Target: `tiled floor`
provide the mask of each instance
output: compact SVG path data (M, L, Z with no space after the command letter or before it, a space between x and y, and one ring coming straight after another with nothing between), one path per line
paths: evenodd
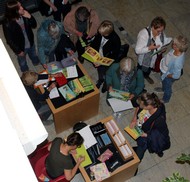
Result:
M164 17L167 23L166 30L167 35L173 37L182 34L190 40L190 1L188 0L131 0L103 0L105 1L97 0L83 0L96 9L100 16L101 20L108 19L114 22L116 31L118 32L122 40L122 43L128 42L131 46L128 55L136 59L136 56L133 49L139 30L148 25L153 18L158 15ZM129 180L131 182L158 182L168 176L172 175L173 172L179 171L185 178L190 179L189 166L188 164L177 164L175 161L178 156L182 153L190 154L190 118L190 73L190 52L188 50L184 70L184 75L174 84L173 91L173 95L170 103L166 104L167 118L170 134L172 144L170 149L166 152L162 158L157 157L157 155L146 152L145 156L142 162L139 166L139 171L137 175ZM89 124L95 123L101 119L113 114L111 108L107 106L105 98L106 94L101 94L99 113L97 116L85 122ZM130 121L133 114L133 110L123 112L118 121L120 128L124 128ZM56 135L53 124L48 126L45 126L49 134L49 139L51 140L57 136L64 137L73 130L71 129ZM0 28L0 36L3 40L19 74L21 74L15 56L7 45L4 39L1 25ZM146 88L149 92L153 92L153 88L160 85L159 75L155 73L151 75L155 82L155 85L150 85L146 82ZM93 67L86 61L83 66L90 71L89 73L94 81L96 82L97 74ZM123 26L127 33L121 34L117 28L118 22ZM43 18L37 11L34 15L38 22L38 27ZM39 71L43 68L41 66L33 67L29 60L30 69ZM135 142L125 133L126 138L130 141L131 145L135 145Z

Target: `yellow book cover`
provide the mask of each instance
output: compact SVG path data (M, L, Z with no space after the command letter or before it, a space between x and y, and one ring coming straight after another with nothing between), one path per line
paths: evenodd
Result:
M128 126L123 129L135 140L139 137L140 137L143 132L141 128L137 126L133 127L135 128L130 128L130 126Z
M80 164L82 168L83 167L87 166L91 164L92 164L92 162L84 146L84 144L82 144L81 147L76 149L77 152L76 157L77 158L80 156L84 156L85 158L85 160Z
M95 63L106 66L110 66L113 62L114 60L110 58L105 57L101 57L99 53L94 49L92 47L88 47L88 49L84 52L86 53L82 54L82 57L89 61L93 63Z

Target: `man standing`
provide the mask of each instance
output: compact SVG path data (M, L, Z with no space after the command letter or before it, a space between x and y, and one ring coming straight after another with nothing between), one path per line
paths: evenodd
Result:
M26 55L27 53L30 59L31 59L33 64L36 65L39 63L39 60L36 53L34 41L34 35L32 29L37 27L37 24L35 19L28 11L24 10L24 9L20 3L20 2L19 2L15 0L7 2L5 16L5 20L3 23L3 30L7 43L17 56L17 57L21 71L24 72L28 70L28 67L26 59Z

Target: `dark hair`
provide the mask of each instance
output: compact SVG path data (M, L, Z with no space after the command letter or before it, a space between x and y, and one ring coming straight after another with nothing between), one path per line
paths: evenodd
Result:
M138 97L137 103L138 101L139 105L142 101L143 103L143 105L146 106L150 105L154 107L154 108L158 108L161 104L161 102L158 97L155 93L149 94L151 93L144 93L142 94Z
M76 144L77 147L82 145L84 141L83 137L78 133L74 133L70 134L67 138L67 139L65 143L69 145L70 146L75 146Z
M159 17L156 17L152 20L151 25L151 27L155 27L153 28L155 29L159 28L163 26L165 30L166 24L165 20L161 17L157 16Z
M90 13L86 7L84 6L82 6L78 8L75 13L75 16L78 20L83 22L84 21L88 19L90 15Z
M5 17L9 20L19 19L18 18L20 17L19 10L20 6L19 8L19 2L15 0L7 2L6 7L5 13Z

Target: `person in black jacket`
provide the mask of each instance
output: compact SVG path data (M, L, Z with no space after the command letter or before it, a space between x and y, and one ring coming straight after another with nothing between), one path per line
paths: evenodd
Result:
M121 43L120 39L116 32L114 30L114 26L112 22L108 20L104 20L101 24L98 29L98 33L95 36L95 37L90 46L92 47L99 52L101 56L107 57L115 60L117 59L120 51ZM107 89L105 78L106 72L108 68L108 66L97 65L96 63L95 67L97 68L98 74L98 80L96 85L98 89L103 83L102 92L103 93L107 91Z
M133 147L136 153L140 160L142 160L147 149L149 150L150 153L157 153L159 157L163 157L163 150L169 149L170 145L170 140L168 127L166 121L166 113L164 104L160 101L157 95L153 93L152 94L148 93L142 93L137 100L139 107L137 107L132 121L130 125L131 129L132 128L136 125L140 127L141 128L143 132L139 138L137 138L137 147ZM151 150L151 146L149 146L148 140L153 133L154 132L159 133L159 136L157 135L158 138L152 138L156 143L156 145L159 149L159 147L161 148L157 151L150 151ZM161 140L161 137L163 137L164 143L164 148L160 145L159 141Z
M49 87L45 89L44 93L40 94L34 87L34 85L38 80L47 79L51 76L47 74L38 74L35 72L31 71L27 71L22 74L21 79L30 98L38 114L42 121L46 121L49 117L51 115L51 111L49 107L45 102L46 100L49 96L51 90L56 87L56 83L51 83ZM57 74L50 75L55 77L59 77L60 75L58 72Z
M28 11L24 10L24 9L20 3L19 1L13 0L6 3L5 21L3 23L3 30L7 43L17 56L20 68L22 72L26 71L28 70L28 66L26 60L26 55L27 53L35 66L39 63L38 55L37 57L34 41L34 35L32 29L37 27L37 23L35 19Z

